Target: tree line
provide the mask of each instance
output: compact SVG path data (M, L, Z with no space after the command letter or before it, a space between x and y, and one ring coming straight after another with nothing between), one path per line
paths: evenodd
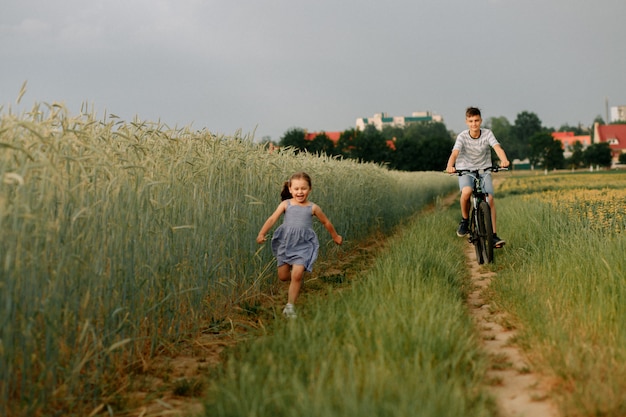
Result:
M565 157L565 148L560 140L556 139L552 136L556 129L544 127L540 119L535 113L524 111L517 115L515 122L511 125L505 117L495 117L490 119L488 124L504 148L510 160L527 160L531 167L550 170L567 168L572 169L586 168L591 166L610 167L612 162L611 150L608 143L593 143L585 148L581 141L576 141L568 150L571 156ZM590 127L562 125L557 132L573 132L575 136L589 135L593 140L593 131ZM599 115L592 124L596 123L605 124Z
M352 128L341 132L339 139L335 144L324 131L319 133L312 139L308 138L305 130L297 127L287 130L277 145L283 147L291 147L300 152L307 152L382 164L392 169L404 171L438 171L445 167L456 137L455 133L447 129L443 122L413 122L404 127L386 126L380 131L370 124L363 131ZM524 111L518 114L512 125L505 117L494 117L487 120L482 126L492 130L507 153L509 160L527 160L531 167L551 170L564 168L573 169L595 166L607 167L611 165L611 151L607 143L596 143L584 148L583 143L577 142L569 150L572 155L565 159L563 144L551 135L556 129L544 127L540 119L535 113ZM576 135L592 135L591 128L564 125L559 128L559 132L572 132ZM593 120L604 124L600 116Z

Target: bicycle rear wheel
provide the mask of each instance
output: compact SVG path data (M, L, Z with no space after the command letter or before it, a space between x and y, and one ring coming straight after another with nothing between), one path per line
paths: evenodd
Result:
M494 260L494 249L493 230L491 218L490 208L486 200L479 203L477 216L478 220L478 223L476 228L478 236L478 242L480 249L481 255L479 258L479 263L492 263Z

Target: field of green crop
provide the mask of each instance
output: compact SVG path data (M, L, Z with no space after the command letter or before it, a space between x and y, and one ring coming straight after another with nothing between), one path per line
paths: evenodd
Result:
M626 416L626 226L623 215L626 210L626 173L604 172L605 173L563 174L509 179L502 185L501 194L506 195L498 201L499 227L508 240L506 250L498 253L498 278L492 286L497 304L517 317L520 328L519 341L539 366L549 369L555 385L554 390L564 416Z
M375 232L387 233L415 212L457 186L455 180L439 173L393 173L380 166L295 153L289 150L269 151L246 137L218 137L205 130L173 129L161 124L139 121L125 122L113 117L98 121L93 114L69 115L64 106L35 105L30 112L18 115L6 112L0 116L0 324L0 414L11 416L52 415L88 415L96 409L111 414L124 407L123 396L130 383L132 371L160 350L173 349L177 341L207 329L207 324L225 317L231 308L262 293L275 284L275 263L267 246L258 246L254 240L261 226L280 201L281 184L295 171L306 170L313 178L312 200L321 206L344 238L346 248ZM317 223L323 260L329 246L327 232Z

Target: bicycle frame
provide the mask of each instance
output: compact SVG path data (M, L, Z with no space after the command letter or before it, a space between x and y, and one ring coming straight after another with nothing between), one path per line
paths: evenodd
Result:
M484 178L488 175L499 170L499 167L491 167L481 170L459 170L456 172L458 176L467 175L474 179L474 185L471 197L470 213L469 236L468 240L475 248L477 262L480 264L494 262L494 247L493 228L491 216L491 209L489 204L488 195L484 190Z

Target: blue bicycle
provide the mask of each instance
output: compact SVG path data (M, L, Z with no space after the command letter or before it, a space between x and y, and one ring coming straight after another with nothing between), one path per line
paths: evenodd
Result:
M484 190L484 176L489 175L493 172L508 169L495 166L480 170L458 170L454 173L459 176L468 175L474 179L474 186L471 198L469 233L469 242L474 245L478 264L490 263L494 263L494 241L492 220L490 207L487 199L488 195Z

